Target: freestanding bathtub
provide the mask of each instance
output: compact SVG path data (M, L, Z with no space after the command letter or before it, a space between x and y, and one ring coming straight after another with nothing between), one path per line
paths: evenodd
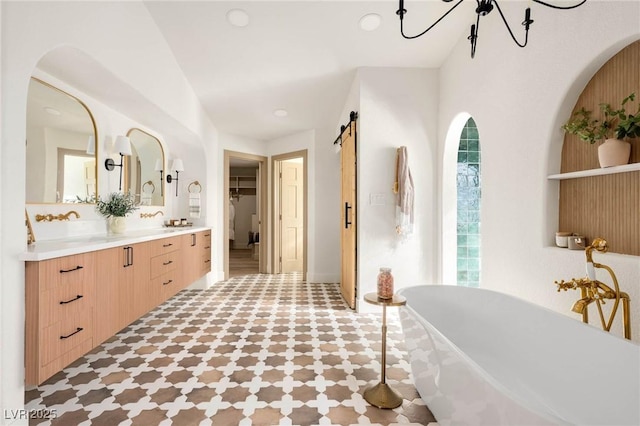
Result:
M407 298L407 305L399 309L416 388L440 425L526 425L559 424L594 425L640 425L640 345L534 304L505 294L487 290L462 287L437 285L405 288L399 292Z

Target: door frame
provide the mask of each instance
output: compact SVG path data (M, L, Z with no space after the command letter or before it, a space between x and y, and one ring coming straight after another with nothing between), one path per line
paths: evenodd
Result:
M229 277L229 231L228 227L229 219L229 212L226 206L229 201L230 181L230 162L231 158L236 158L244 160L252 160L260 163L260 187L256 189L260 192L260 220L258 226L260 236L259 261L259 273L267 273L267 260L269 237L267 234L267 215L268 211L267 204L268 199L267 194L268 187L267 182L268 174L267 170L268 166L268 158L263 156L233 151L228 150L224 150L224 170L222 206L223 206L223 234L224 238L223 245L224 248L223 253L224 277L226 281Z
M272 156L271 172L272 184L272 197L271 202L273 215L271 214L273 235L272 248L272 266L271 270L276 274L281 273L280 254L280 233L278 217L280 213L279 208L280 189L279 184L280 179L277 175L279 168L279 164L283 161L298 158L303 158L303 252L303 276L306 280L307 270L308 248L307 244L308 238L308 149L296 151Z

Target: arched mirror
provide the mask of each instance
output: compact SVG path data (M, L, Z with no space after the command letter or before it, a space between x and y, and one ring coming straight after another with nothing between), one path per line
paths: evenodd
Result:
M164 154L162 146L159 140L155 137L137 128L133 128L127 134L131 143L132 155L123 157L125 162L123 191L135 194L136 203L140 205L157 206L164 206L164 182L163 178L164 166Z
M35 78L31 78L28 93L27 105L26 176L26 203L95 203L97 196L96 143L97 133L94 119L87 107L78 99L55 87Z

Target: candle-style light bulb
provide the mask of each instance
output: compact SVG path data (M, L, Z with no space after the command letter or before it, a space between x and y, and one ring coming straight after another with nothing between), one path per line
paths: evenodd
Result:
M530 24L534 22L534 21L530 19L531 15L531 10L530 8L526 8L525 13L525 19L522 24L523 25L524 25L526 30L528 31Z

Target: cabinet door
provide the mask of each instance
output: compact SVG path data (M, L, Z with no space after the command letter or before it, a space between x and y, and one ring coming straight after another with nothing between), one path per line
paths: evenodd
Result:
M128 320L127 325L134 321L154 308L162 302L161 297L151 284L150 269L150 258L151 245L148 243L133 244L133 257L132 261L133 275L133 280L131 287L133 303L131 312L127 313Z
M201 233L191 233L183 236L182 247L183 248L182 253L184 284L185 287L190 285L200 277L200 247L202 244L202 238Z
M128 317L133 310L133 292L134 272L132 258L135 258L133 246L125 246L100 251L98 254L99 262L97 262L96 297L97 307L95 321L95 343L98 345L128 325Z

